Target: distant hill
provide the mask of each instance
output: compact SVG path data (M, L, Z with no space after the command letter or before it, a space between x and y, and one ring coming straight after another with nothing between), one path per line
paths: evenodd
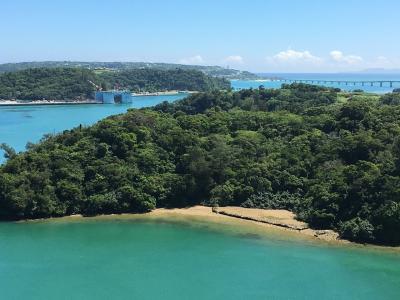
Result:
M115 86L133 91L154 91L177 90L208 91L226 89L230 89L230 83L226 79L209 76L198 70L166 69L162 70L158 69L133 69L129 70L97 72L86 68L70 67L56 67L52 68L34 68L0 74L0 99L41 100L41 99L54 100L71 100L88 99L93 98L95 89L94 84L100 86L104 89L114 88Z
M142 69L132 69L110 72L102 72L97 74L98 80L97 82L101 82L107 88L118 86L123 89L127 89L133 91L147 91L152 92L168 90L184 90L197 91L226 90L230 89L230 82L224 78L218 78L204 74L204 73L198 70L188 69L160 69L144 68Z
M64 61L44 61L42 62L28 62L12 63L0 64L0 72L12 72L35 68L46 68L75 67L96 70L103 70L108 71L138 69L149 69L170 70L174 69L191 70L198 70L210 76L219 77L229 79L257 79L258 76L250 72L224 68L219 66L211 66L189 65L180 64L160 63L134 62L86 62Z
M54 100L77 99L85 99L92 98L94 87L90 84L89 80L93 81L97 79L93 71L85 69L75 68L37 68L13 72L8 72L0 75L0 99L41 100L41 99Z

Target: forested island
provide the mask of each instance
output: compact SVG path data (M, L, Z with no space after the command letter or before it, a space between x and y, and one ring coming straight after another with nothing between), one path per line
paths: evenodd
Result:
M0 167L0 218L4 220L39 218L77 214L89 215L131 212L145 212L158 207L182 207L200 204L212 206L236 206L260 208L288 209L315 228L336 230L341 237L352 241L391 245L400 245L400 93L393 93L382 96L359 93L344 93L336 89L301 84L283 85L282 89L253 89L236 92L228 91L215 91L197 94L172 104L166 102L152 108L130 109L127 113L107 118L90 127L78 127L59 134L46 136L40 143L27 145L27 151L18 154L9 147L3 145L8 161Z
M66 61L44 61L40 62L25 62L0 64L0 73L5 72L12 72L36 68L81 68L100 71L122 71L140 69L173 70L179 69L184 70L195 70L203 72L205 75L222 78L231 79L253 80L259 78L259 76L250 72L216 66L192 65L181 64L163 63L135 62L88 62Z
M68 67L60 68L57 67L53 68L36 68L0 74L0 99L8 100L12 99L27 100L85 100L94 98L95 85L104 89L110 89L114 88L125 89L135 92L149 92L173 90L208 91L216 89L230 89L230 83L226 79L213 77L209 76L198 70L186 69L169 69L165 70L159 69L136 69L116 71L95 71L84 68L76 68Z

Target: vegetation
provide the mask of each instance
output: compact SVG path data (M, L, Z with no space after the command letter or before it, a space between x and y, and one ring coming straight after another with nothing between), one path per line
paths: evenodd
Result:
M95 80L95 74L89 70L73 68L59 68L51 69L43 68L37 69L28 69L23 71L0 74L0 99L15 99L28 100L55 99L59 100L70 99L85 99L92 98L94 89L88 80Z
M26 152L18 154L3 146L9 159L0 169L0 215L2 219L35 218L66 215L75 213L92 214L148 211L156 207L177 207L201 203L211 205L241 205L246 207L279 208L290 209L314 228L335 229L344 237L354 241L400 245L400 105L392 99L393 93L381 98L348 94L345 100L338 90L293 83L278 90L264 89L205 93L196 95L172 104L164 103L152 109L130 110L125 114L107 118L90 127L68 130L61 134L45 137L41 143L29 146Z
M143 69L172 70L178 69L187 70L195 70L200 71L209 76L231 79L256 79L260 77L250 72L224 68L217 66L210 66L188 65L180 64L158 63L134 62L82 62L60 61L45 61L43 62L30 62L12 63L0 64L0 72L12 72L35 68L63 68L67 67L72 68L82 68L101 71L117 71L137 69Z
M92 82L104 88L112 88L117 87L124 88L134 91L186 90L207 91L215 89L229 89L230 85L228 81L224 79L210 77L199 71L193 70L183 70L179 69L171 70L143 69L130 70L117 72L107 72L97 73L88 69L78 68L37 68L14 72L0 74L0 99L40 100L43 99L54 100L87 99L93 98L95 88L91 82Z
M193 70L185 70L179 69L169 70L145 69L134 69L118 72L106 72L99 75L101 81L104 82L109 86L117 86L134 91L149 91L180 90L203 91L208 91L218 89L230 89L230 83L223 79L210 77L199 71Z

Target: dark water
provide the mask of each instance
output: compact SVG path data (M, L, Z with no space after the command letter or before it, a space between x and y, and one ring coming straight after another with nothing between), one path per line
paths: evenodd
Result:
M400 299L400 254L372 251L347 247L330 247L298 241L294 242L285 241L274 236L262 237L239 233L234 230L221 230L214 225L145 221L92 220L88 221L56 221L33 223L0 223L0 287L2 299Z

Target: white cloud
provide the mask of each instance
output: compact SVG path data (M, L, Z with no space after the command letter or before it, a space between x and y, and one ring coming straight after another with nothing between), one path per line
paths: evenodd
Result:
M224 62L228 63L239 64L243 64L244 62L243 57L242 57L239 55L233 55L226 57L224 60Z
M370 68L375 68L396 69L400 68L400 57L393 57L379 56L371 58L364 58L358 55L352 54L346 54L339 50L333 50L318 57L308 50L302 51L290 49L289 50L281 51L273 55L266 57L266 65L256 66L256 68L262 71L267 70L277 72L335 72L358 71Z
M344 55L342 51L336 50L332 51L330 53L330 58L336 62L350 64L350 65L355 64L361 63L363 60L364 59L360 56L354 55Z
M267 61L271 62L280 63L305 63L303 62L312 63L319 63L323 60L319 57L312 55L310 51L298 51L290 49L289 50L283 51L282 51L271 57L267 57Z
M387 57L383 56L378 56L377 59L379 61L388 62L389 61Z
M380 69L399 69L400 67L400 58L393 57L389 58L385 56L379 56L369 61L365 61L365 68Z
M179 63L184 64L202 64L204 63L204 59L200 55L196 55L191 57L181 59L180 58Z
M385 67L387 66L391 66L392 64L392 63L387 57L383 56L378 56L376 59L375 65L376 63L379 66Z

